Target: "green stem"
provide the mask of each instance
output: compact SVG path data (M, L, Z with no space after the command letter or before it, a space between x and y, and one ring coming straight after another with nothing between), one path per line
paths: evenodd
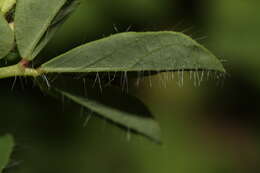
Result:
M26 77L26 76L37 77L43 74L42 73L42 72L36 69L28 68L23 67L20 63L18 64L6 67L1 67L0 70L0 79L8 78L13 77L21 76Z

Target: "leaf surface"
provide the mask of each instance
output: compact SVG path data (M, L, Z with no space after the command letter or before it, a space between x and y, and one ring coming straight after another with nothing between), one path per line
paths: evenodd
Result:
M225 72L224 68L218 59L210 52L205 48L184 34L173 32L163 31L165 32L145 32L141 33L131 32L116 34L106 38L92 42L86 44L73 49L49 61L41 66L42 70L49 73L64 73L87 72L112 72L123 71L127 72L132 71L165 71L188 70L209 70Z
M34 59L48 43L50 41L61 26L66 20L75 10L78 6L79 5L79 1L77 0L72 0L72 2L68 3L62 7L62 8L56 16L49 27L48 27L47 31L43 36L39 42L37 46L33 52L32 59Z
M9 26L9 25L1 13L0 11L0 59L4 58L11 50L13 47L14 40L14 36L13 32Z
M32 57L33 52L40 40L47 30L51 23L62 7L66 2L66 0L18 0L17 4L15 16L15 31L16 39L19 51L22 57L28 60L33 60L33 55Z
M5 168L9 161L10 157L11 154L14 146L14 142L12 137L9 135L5 135L7 136L0 136L0 173L2 173L3 169Z

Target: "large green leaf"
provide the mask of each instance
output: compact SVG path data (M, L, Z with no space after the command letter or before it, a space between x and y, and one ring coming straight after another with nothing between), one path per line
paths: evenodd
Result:
M1 59L7 55L10 51L12 49L14 40L14 36L13 32L9 26L7 22L1 13L0 11L0 59Z
M122 92L116 90L108 89L110 90L105 90L99 95L92 91L88 93L86 97L81 96L77 95L61 90L56 90L64 96L69 99L81 105L99 115L111 121L124 128L128 129L133 132L143 135L151 139L156 142L160 142L160 129L158 124L153 118L150 112L143 103L136 98Z
M14 146L14 142L12 137L9 135L5 135L7 136L0 136L0 173L1 173L8 163L9 161L10 156Z
M130 32L118 34L96 41L85 44L57 57L42 65L41 69L46 72L66 73L69 72L100 72L123 71L157 71L190 70L213 70L223 72L225 71L219 60L205 48L184 34L173 32L146 32L142 33Z
M20 53L22 57L29 60L33 59L32 55L34 50L52 22L55 17L66 2L66 0L18 0L16 9L15 18L15 30L17 45Z
M55 34L60 27L78 6L79 5L79 1L77 0L73 0L70 2L66 3L66 5L64 5L52 22L50 26L48 27L47 31L44 35L39 42L39 43L35 49L31 58L32 59L34 59L47 44Z

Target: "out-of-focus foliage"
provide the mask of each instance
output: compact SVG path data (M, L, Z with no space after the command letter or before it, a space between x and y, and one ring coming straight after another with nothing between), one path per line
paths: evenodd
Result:
M254 81L256 85L260 85L260 78L259 74L260 60L259 58L260 54L259 48L260 38L259 29L260 31L260 13L258 8L260 4L260 1L256 0L239 1L235 0L210 0L209 7L207 21L208 26L209 30L209 36L211 43L211 47L216 50L220 54L222 54L222 57L228 60L229 64L235 65L240 71L242 75L250 80Z

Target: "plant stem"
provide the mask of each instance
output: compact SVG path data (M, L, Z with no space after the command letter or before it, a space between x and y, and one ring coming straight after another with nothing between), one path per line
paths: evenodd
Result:
M29 68L25 67L20 63L18 63L18 64L6 67L1 67L0 70L0 79L8 78L12 77L23 76L25 77L26 76L36 77L41 75L42 73L42 72L36 69Z

